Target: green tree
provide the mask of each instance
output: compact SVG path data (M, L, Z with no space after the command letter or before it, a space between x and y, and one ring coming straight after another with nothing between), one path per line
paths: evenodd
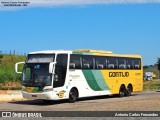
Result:
M160 72L160 59L159 57L157 61L158 69Z
M3 51L0 51L0 64L2 63L2 60L1 60L3 57L3 55L1 53Z

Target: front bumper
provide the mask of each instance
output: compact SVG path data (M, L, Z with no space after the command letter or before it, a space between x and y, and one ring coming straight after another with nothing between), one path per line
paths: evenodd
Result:
M55 100L59 99L58 95L55 95L57 94L52 91L47 92L35 93L31 93L23 91L22 92L23 98L32 99L36 99L49 100Z

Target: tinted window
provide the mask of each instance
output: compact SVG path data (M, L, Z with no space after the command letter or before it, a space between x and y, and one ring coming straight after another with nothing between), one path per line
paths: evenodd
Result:
M46 63L53 62L54 60L54 56L56 55L52 54L29 54L28 56L27 63L38 63L40 62L43 63L41 62Z
M25 76L24 76L26 81L31 80L31 68L27 67L25 69Z
M67 61L68 55L66 54L58 54L57 56L56 63L57 61L56 66L59 66L65 68L67 67Z
M134 59L134 69L140 69L141 67L140 59Z
M82 65L83 69L93 69L93 57L91 56L83 56L82 61Z
M83 55L84 56L80 55L71 55L70 58L70 69L95 69L93 68L98 69L141 69L141 60L138 58L133 58L117 57L111 57L99 56Z
M110 69L117 69L117 58L115 57L108 57L108 61L107 68Z
M105 69L107 64L107 60L106 57L96 57L96 69Z
M81 69L81 56L79 55L71 55L70 58L70 67L69 65L70 69Z
M126 68L129 69L133 69L133 59L129 58L127 58L126 61Z
M126 69L126 62L125 58L118 58L118 68L121 69Z
M66 54L58 54L57 56L56 63L57 61L55 69L54 81L53 86L54 88L63 86L65 81L67 68L68 55Z

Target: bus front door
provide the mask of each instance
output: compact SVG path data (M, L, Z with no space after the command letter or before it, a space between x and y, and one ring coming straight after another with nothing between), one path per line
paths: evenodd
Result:
M57 61L55 68L54 82L53 85L54 88L58 87L62 87L64 85L66 76L67 66L68 55L66 54L58 54L57 56L56 63Z

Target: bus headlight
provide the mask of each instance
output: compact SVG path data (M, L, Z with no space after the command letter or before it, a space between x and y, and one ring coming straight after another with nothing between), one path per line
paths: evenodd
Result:
M53 88L47 88L49 89L44 89L43 92L46 92L53 91Z

